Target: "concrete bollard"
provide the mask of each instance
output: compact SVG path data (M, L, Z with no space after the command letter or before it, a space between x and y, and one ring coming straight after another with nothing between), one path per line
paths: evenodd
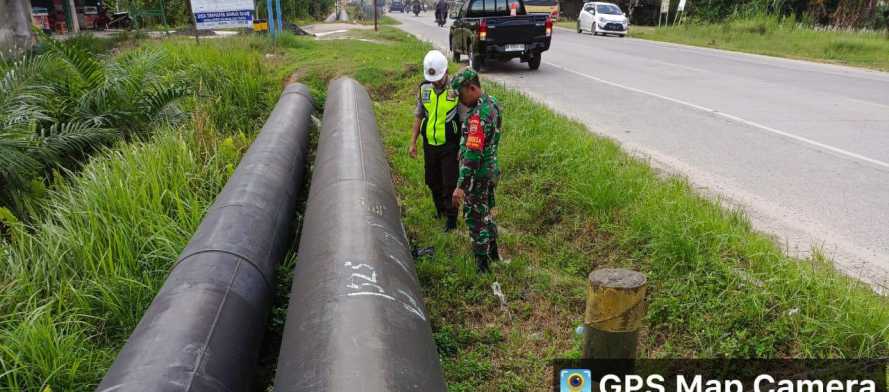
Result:
M584 321L583 359L635 359L639 333L645 313L645 300L647 280L643 273L622 269L602 269L591 272L588 279L588 293Z

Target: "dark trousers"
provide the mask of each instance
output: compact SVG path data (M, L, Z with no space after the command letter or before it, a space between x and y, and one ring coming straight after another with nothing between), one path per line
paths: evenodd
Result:
M458 155L458 146L455 144L447 144L440 146L431 146L424 143L424 151L425 181L431 192L436 209L440 213L448 217L456 217L458 212L452 202L452 196L456 186L459 168L457 159Z

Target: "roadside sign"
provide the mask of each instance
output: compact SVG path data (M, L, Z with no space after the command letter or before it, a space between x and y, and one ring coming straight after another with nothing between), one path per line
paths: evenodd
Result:
M661 0L661 8L658 19L658 26L662 26L661 25L663 19L665 24L669 24L669 18L670 6L671 0Z
M253 28L253 20L255 15L254 0L191 0L192 8L196 24L197 30L236 28Z
M686 4L686 0L680 0L679 4L678 5L678 10L679 12L683 12Z

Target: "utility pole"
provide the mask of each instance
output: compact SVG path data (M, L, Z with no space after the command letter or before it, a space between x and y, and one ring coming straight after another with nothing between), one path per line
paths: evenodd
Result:
M275 34L275 19L273 7L272 0L266 0L267 10L268 31L273 37Z
M65 0L64 5L67 12L66 16L70 18L68 25L68 31L74 33L80 33L79 20L77 15L76 6L74 0Z
M377 1L379 0L373 0L373 4L374 10L373 12L374 16L374 29L375 31L379 31L378 26L378 10Z
M33 47L35 39L31 29L32 20L30 4L28 0L0 0L0 21L4 21L0 25L0 58L9 55L15 56Z
M281 0L275 0L276 16L277 24L276 22L277 30L278 31L282 32L284 31L283 20L281 2Z

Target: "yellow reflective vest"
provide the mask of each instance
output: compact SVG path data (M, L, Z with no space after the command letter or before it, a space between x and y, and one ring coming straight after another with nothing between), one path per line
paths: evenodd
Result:
M459 143L459 129L458 110L459 100L457 95L451 88L445 88L441 93L437 93L432 83L426 82L420 86L421 99L426 115L421 125L424 142L429 145L434 146L439 146L449 143Z

